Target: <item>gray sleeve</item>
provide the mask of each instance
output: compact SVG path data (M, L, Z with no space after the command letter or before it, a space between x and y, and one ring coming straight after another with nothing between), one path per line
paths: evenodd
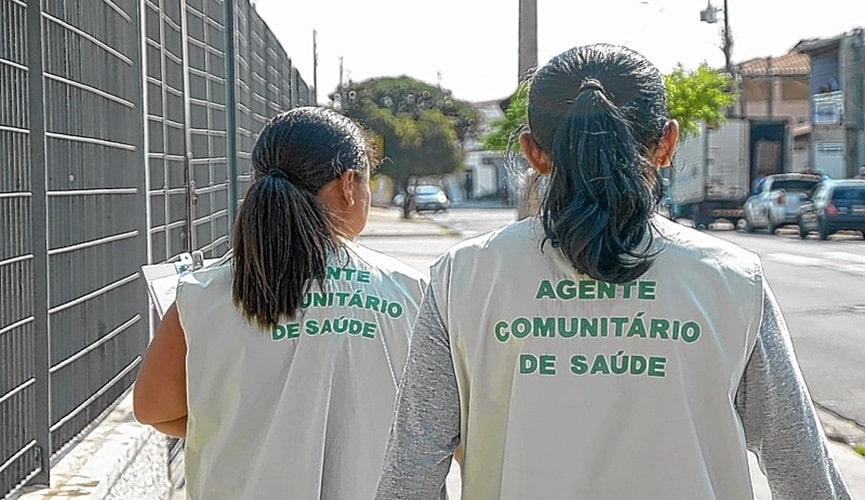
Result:
M788 329L771 289L764 283L762 316L756 343L738 388L735 404L743 425L748 449L755 453L775 499L784 500L835 500L850 499L851 495L827 447L826 439L796 359Z
M387 446L381 475L377 486L376 499L447 499L446 480L454 451L460 441L460 401L447 332L439 313L432 287L428 287L414 326L408 360L400 383L394 421Z

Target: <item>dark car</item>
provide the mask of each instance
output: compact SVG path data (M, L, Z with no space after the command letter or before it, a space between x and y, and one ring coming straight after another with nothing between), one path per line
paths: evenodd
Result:
M827 180L818 184L810 200L802 205L801 212L798 224L800 238L805 239L811 231L817 231L821 240L825 240L833 233L845 230L860 231L865 238L865 180L859 179L845 179L843 180Z
M407 212L415 211L419 212L426 211L446 211L450 206L450 200L440 187L433 185L418 185L409 190L407 203L408 203Z

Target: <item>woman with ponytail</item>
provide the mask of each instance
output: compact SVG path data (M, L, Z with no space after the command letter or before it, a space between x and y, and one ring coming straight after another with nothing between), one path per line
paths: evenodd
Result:
M171 436L185 437L186 492L190 499L371 499L381 465L399 379L408 353L410 330L427 280L421 272L354 242L367 221L370 204L369 177L377 161L361 130L349 119L325 108L303 107L274 116L263 128L251 154L254 182L245 194L234 227L231 261L182 276L175 303L162 320L144 358L134 389L134 409L137 420Z
M463 499L595 499L599 500L752 499L747 451L758 455L775 499L850 499L849 492L834 462L798 366L784 319L754 253L655 215L661 192L659 169L670 164L678 137L678 124L668 118L663 75L641 55L625 47L599 44L575 47L553 58L531 77L528 102L528 130L520 136L520 146L530 166L549 179L539 214L454 246L432 265L430 283L414 327L411 353L405 369L376 499L440 498L452 455L460 458Z

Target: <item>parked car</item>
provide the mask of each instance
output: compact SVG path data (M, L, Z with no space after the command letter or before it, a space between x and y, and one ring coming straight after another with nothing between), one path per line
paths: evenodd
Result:
M832 234L838 231L847 230L860 231L865 238L865 179L844 179L842 180L827 180L820 183L817 187L810 201L803 205L798 224L800 238L805 239L811 231L817 231L821 240L825 240Z
M771 174L765 177L756 188L756 192L747 198L744 205L745 227L746 232L752 232L759 228L765 228L769 234L773 234L777 228L788 225L794 225L798 223L802 203L808 199L810 195L822 179L819 175L804 173L786 173L782 174Z
M418 212L427 211L446 211L450 206L451 202L445 193L440 187L433 185L416 185L408 192L408 213L413 210Z

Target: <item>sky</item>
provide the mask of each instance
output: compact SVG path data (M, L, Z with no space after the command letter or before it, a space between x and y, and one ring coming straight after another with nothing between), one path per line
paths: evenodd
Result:
M253 3L309 85L314 85L314 52L318 54L317 82L319 104L328 103L327 97L340 83L340 58L342 58L342 81L361 81L373 77L405 75L452 90L454 98L474 102L504 99L515 89L517 81L518 13L519 0L440 0L421 2L410 0L259 0ZM717 25L700 22L700 10L707 8L707 0L537 0L538 56L539 65L572 46L597 42L623 44L643 54L665 74L680 64L691 70L703 62L722 69L725 63L720 36L724 12L719 12ZM832 37L865 25L865 2L848 0L821 0L814 2L792 2L788 0L728 0L729 20L733 40L732 60L734 64L754 58L783 55L802 39ZM724 0L711 0L714 6L721 9Z

